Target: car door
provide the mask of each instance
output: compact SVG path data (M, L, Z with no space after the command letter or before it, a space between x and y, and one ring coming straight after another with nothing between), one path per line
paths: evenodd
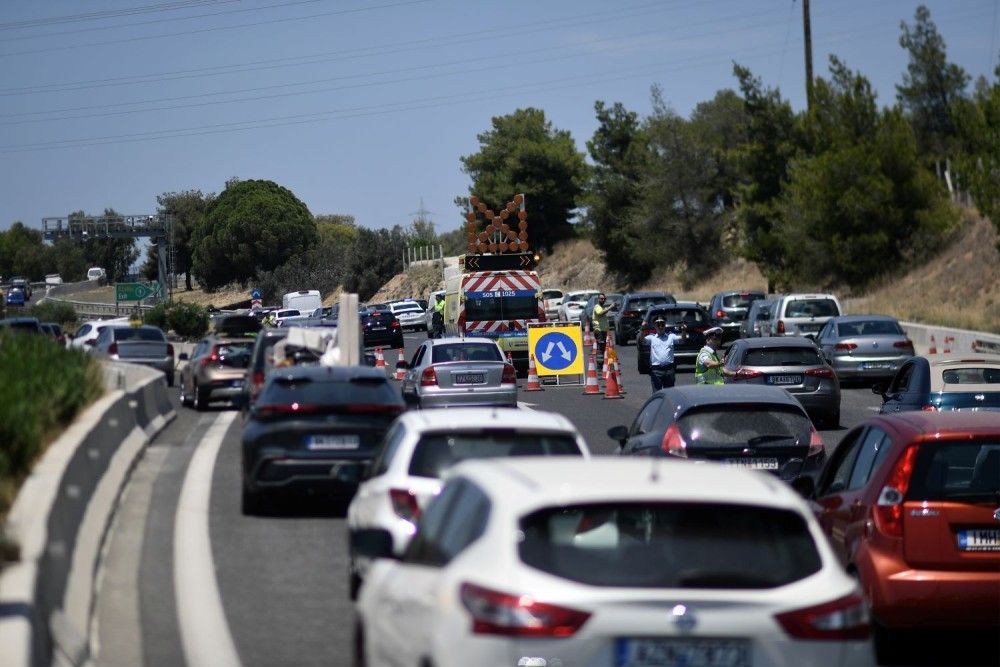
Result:
M636 416L629 430L628 438L621 453L628 454L648 453L649 449L656 446L654 429L657 416L664 402L663 395L654 395L649 399Z
M417 395L417 389L422 370L421 365L425 357L429 355L430 343L425 342L419 346L412 357L401 384L401 391L404 399L416 400Z
M818 347L820 347L823 358L829 364L833 357L833 347L836 343L835 335L836 329L834 322L830 321L825 324L816 337Z
M880 443L884 433L877 429L870 429L862 426L855 429L846 436L832 456L821 477L815 494L816 502L814 510L821 525L842 563L846 565L851 554L849 547L859 534L859 523L864 524L864 508L861 502L864 484L871 469Z
M886 390L883 404L880 408L880 412L885 414L899 412L907 403L915 403L911 387L915 384L916 360L912 360L905 363L896 373ZM911 406L904 409L913 409Z

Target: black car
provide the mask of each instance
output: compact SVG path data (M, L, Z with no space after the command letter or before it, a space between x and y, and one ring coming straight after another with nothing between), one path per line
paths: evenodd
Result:
M376 347L384 347L394 349L404 349L404 344L402 328L398 319L388 307L376 309L370 309L360 315L363 334L363 344L365 348Z
M45 333L42 328L38 319L33 317L9 317L11 318L0 319L0 330L9 330L24 333L41 334Z
M936 411L961 410L988 410L1000 412L1000 355L973 353L943 353L912 357L904 362L889 383L876 383L871 391L882 396L883 402L880 412L885 414L915 410Z
M709 313L702 307L692 302L650 307L646 312L639 335L637 337L638 373L648 375L650 370L650 347L645 339L647 335L655 333L655 319L662 316L666 321L666 332L672 331L683 336L685 340L676 342L674 346L675 365L688 364L693 366L700 350L705 344L704 332L709 326Z
M616 426L608 430L609 437L618 441L621 455L668 456L715 461L735 466L768 471L788 481L801 474L817 475L825 459L823 442L801 404L781 388L766 386L704 385L685 385L660 390L653 394L639 411L630 427Z
M624 295L619 306L615 326L615 344L624 346L637 337L640 330L643 318L650 306L676 303L676 299L669 293L657 291L633 292Z
M708 310L711 320L711 326L720 326L723 331L722 344L727 345L740 337L741 324L747 317L750 306L755 301L765 299L766 293L759 290L730 290L716 293L709 303Z
M348 500L357 488L360 468L369 462L389 425L406 407L396 386L389 383L383 370L364 366L333 367L304 365L275 369L268 375L263 390L250 407L242 438L242 507L245 515L263 511L267 493L293 491L315 491Z

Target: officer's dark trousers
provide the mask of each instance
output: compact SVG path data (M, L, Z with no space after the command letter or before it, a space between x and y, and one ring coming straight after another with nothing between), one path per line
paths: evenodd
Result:
M654 392L663 388L673 387L675 384L675 365L659 365L650 367L650 377L652 388Z

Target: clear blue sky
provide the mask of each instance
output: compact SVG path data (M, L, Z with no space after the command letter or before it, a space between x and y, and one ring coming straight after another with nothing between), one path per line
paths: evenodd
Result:
M650 112L649 86L660 83L667 101L683 116L723 88L735 88L731 62L738 61L780 91L799 110L805 105L801 0L94 0L4 0L0 5L0 230L18 221L40 228L42 218L81 209L94 215L109 206L124 214L155 212L157 194L192 189L218 193L230 177L272 180L292 190L314 214L349 213L368 228L407 226L422 202L440 232L462 224L452 200L469 189L458 158L478 150L477 134L489 129L491 117L529 106L541 108L556 128L570 131L582 152L595 127L594 100L619 101L644 116ZM825 77L830 52L871 79L882 105L892 104L908 58L898 43L901 20L911 24L918 2L906 0L811 0L815 74ZM992 74L1000 49L999 0L929 0L926 4L947 45L949 58L975 77Z

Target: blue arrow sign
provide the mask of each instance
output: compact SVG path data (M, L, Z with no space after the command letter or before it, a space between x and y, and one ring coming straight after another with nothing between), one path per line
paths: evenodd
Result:
M554 370L561 370L571 365L577 356L577 348L573 340L565 334L560 332L551 332L543 335L538 339L533 354L545 367Z
M257 288L253 288L250 294L252 299L261 299L261 293L259 289Z

